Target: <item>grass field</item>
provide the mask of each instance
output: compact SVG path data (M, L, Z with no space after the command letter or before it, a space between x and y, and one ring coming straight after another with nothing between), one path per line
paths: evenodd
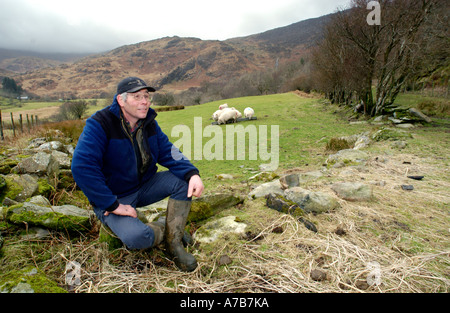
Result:
M175 137L170 136L174 128L180 124L186 125L191 130L191 156L194 157L194 132L201 133L194 126L195 118L200 119L203 130L213 122L211 117L221 104L226 102L230 107L234 107L242 113L246 107L253 107L257 120L248 121L235 124L221 125L212 127L221 129L223 136L223 160L204 160L204 154L202 160L192 158L195 165L199 167L206 178L206 183L212 183L211 187L215 187L215 175L222 174L230 174L235 176L235 183L252 175L251 171L259 171L259 166L271 162L262 160L259 153L257 160L251 160L248 148L250 140L248 133L244 142L246 146L246 155L239 160L237 154L238 143L237 132L235 138L235 145L230 146L226 145L227 128L236 130L235 126L245 128L253 124L258 131L257 138L267 135L268 141L263 151L269 151L273 144L271 130L274 125L279 127L279 137L275 139L279 144L279 164L284 170L306 166L319 166L324 162L324 157L320 155L327 140L333 137L343 136L364 131L364 125L354 125L350 127L337 127L340 116L333 114L329 114L328 109L317 99L300 98L291 92L286 94L232 99L225 101L219 101L192 107L188 107L184 110L173 112L159 112L157 119L161 127L169 136L172 142L176 143L183 136ZM208 137L202 136L202 148L214 137ZM227 150L233 149L234 158L226 159ZM262 133L259 132L261 126L267 126ZM258 143L258 152L261 148Z
M195 141L195 123L201 123L201 133L212 123L211 116L220 104L227 103L242 112L248 106L254 108L257 120L238 123L244 127L279 126L279 166L275 172L281 176L291 172L323 171L324 177L301 186L306 189L334 194L330 188L331 183L347 181L368 183L373 186L374 200L355 202L339 199L340 208L334 211L320 214L308 214L304 217L318 227L317 234L308 230L293 217L268 208L264 199L246 199L244 204L222 212L213 218L232 215L248 225L248 237L226 236L211 244L198 244L190 248L199 262L199 268L193 273L180 273L160 250L135 252L122 249L112 252L105 250L98 242L94 233L78 238L68 238L63 234L55 234L50 240L28 241L18 238L4 240L5 255L0 261L1 271L9 271L28 263L35 265L64 285L64 266L68 260L77 260L82 266L82 284L76 288L76 292L252 292L359 292L448 293L450 288L450 229L449 202L450 124L448 116L433 117L433 123L407 130L410 135L405 148L400 150L389 140L374 142L364 150L370 156L365 165L328 168L323 165L330 152L325 150L326 144L331 138L376 131L385 126L365 123L349 123L350 111L345 108L327 104L323 99L303 98L293 93L232 99L188 107L183 110L159 113L157 119L161 127L175 143L181 136L170 135L182 125L186 125L191 132L191 142ZM230 191L245 197L257 183L247 181L266 160L249 160L248 151L243 160L214 160L194 159L193 163L199 168L206 187L205 193ZM413 106L422 102L424 98L406 95L399 98L400 103ZM368 285L368 280L373 274L373 264L377 264L380 284ZM217 262L225 254L233 261L227 265L221 265ZM235 177L230 180L216 179L216 174L229 174ZM200 136L201 145L204 149L212 137ZM424 175L423 181L412 181L407 175ZM405 191L400 186L414 184L414 191ZM325 274L319 281L312 274L315 270ZM224 134L228 124L209 129L221 129ZM237 141L228 148L237 151ZM266 143L270 149L274 139ZM191 225L192 231L200 225Z

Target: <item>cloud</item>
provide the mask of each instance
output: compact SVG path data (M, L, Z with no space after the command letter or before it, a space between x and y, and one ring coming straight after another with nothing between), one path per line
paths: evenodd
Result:
M209 0L166 0L160 3L150 0L133 0L134 6L124 6L122 0L97 1L93 0L1 0L0 7L2 14L0 21L0 47L14 49L31 50L43 52L97 52L106 51L124 45L168 36L197 37L203 39L220 40L249 35L284 26L312 17L316 17L333 12L337 6L349 1L323 0L231 0L218 2Z

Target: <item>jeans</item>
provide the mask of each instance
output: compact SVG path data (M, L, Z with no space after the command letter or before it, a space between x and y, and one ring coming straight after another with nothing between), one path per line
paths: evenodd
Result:
M118 199L119 203L135 207L142 207L162 200L170 196L172 199L186 201L192 200L187 197L188 189L188 183L178 178L168 171L163 172L158 172L135 193L125 197ZM107 216L104 215L105 212L94 207L94 212L101 222L110 228L129 249L144 249L152 247L155 239L154 233L152 229L137 218L126 216L121 216L111 213Z

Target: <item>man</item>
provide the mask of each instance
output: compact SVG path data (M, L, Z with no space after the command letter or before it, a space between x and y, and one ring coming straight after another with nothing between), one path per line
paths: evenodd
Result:
M185 251L182 242L188 214L190 210L192 196L200 197L204 188L198 169L185 158L181 157L181 152L169 142L168 137L163 133L155 119L156 113L150 106L150 93L156 90L137 77L130 77L123 80L118 84L117 93L111 105L97 112L86 121L86 125L76 147L72 162L72 171L75 181L90 201L99 220L113 231L129 249L144 249L156 246L165 241L167 251L181 271L193 271L198 265L193 255ZM169 197L165 222L156 221L146 225L137 218L136 207L141 207L161 200ZM157 172L157 163L169 170Z

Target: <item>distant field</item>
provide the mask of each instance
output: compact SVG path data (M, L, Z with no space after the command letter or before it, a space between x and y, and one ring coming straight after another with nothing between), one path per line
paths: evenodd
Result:
M30 115L38 115L39 120L43 120L48 119L52 116L58 113L59 107L65 102L46 102L24 101L20 103L16 100L13 105L8 104L6 100L0 101L0 109L2 113L4 121L9 121L10 117L10 112L13 112L14 119L18 119L21 113L25 119L26 114ZM104 104L104 100L100 99L101 100L97 100L97 105L89 105L87 113L87 117L96 111L102 108Z

